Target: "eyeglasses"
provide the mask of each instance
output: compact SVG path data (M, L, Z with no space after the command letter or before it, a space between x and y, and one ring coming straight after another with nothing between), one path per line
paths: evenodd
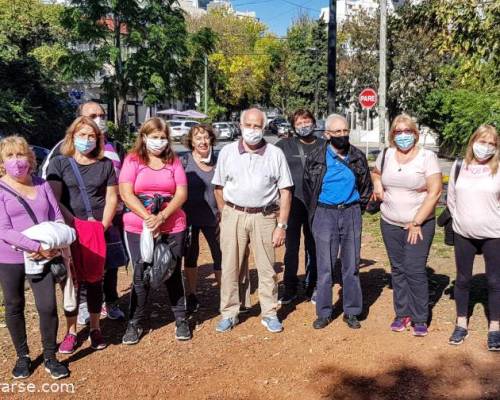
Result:
M106 113L102 113L98 114L94 113L87 116L92 119L96 119L98 117L102 119L106 118Z
M412 134L413 136L414 132L411 130L396 130L395 133L395 135L406 134Z
M335 136L342 136L349 135L350 131L349 129L340 129L336 130L326 130L324 131L332 134Z

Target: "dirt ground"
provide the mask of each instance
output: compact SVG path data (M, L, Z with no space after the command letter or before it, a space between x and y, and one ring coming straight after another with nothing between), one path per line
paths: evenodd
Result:
M342 321L342 306L338 295L340 288L338 283L334 286L335 321L325 329L317 331L311 326L315 316L314 306L301 297L296 303L279 309L285 328L281 334L271 334L260 324L256 270L252 269L252 311L235 329L228 333L219 334L214 331L218 318L218 295L206 246L203 242L201 261L200 298L203 306L191 321L194 332L193 341L177 342L174 338L174 326L165 291L156 291L150 298L148 329L138 346L125 346L121 344L126 322L103 320L103 332L110 346L103 351L93 352L85 340L74 354L60 357L71 368L71 377L61 382L74 384L74 394L36 394L43 398L109 399L113 398L156 399L355 399L366 400L389 399L457 399L461 400L500 399L500 355L486 351L486 284L479 260L471 298L473 313L469 338L462 346L454 347L446 344L454 322L454 303L451 297L454 274L454 264L451 251L442 245L442 234L437 235L428 265L432 318L429 336L415 339L410 332L392 333L388 328L393 318L392 293L387 284L388 261L380 237L377 218L366 216L362 252L363 262L360 273L364 297L362 330L350 330ZM0 331L0 384L13 383L10 374L14 361L14 353L7 330L3 327ZM27 321L32 358L39 356L41 350L37 316L34 310L33 297L27 291ZM131 275L122 269L119 279L122 309L127 308ZM39 386L52 381L40 365L27 381ZM27 398L34 395L0 392L9 398ZM276 263L281 281L283 270L283 263ZM82 330L80 337L85 339L89 332ZM282 248L276 260L283 260ZM61 318L60 338L64 324Z

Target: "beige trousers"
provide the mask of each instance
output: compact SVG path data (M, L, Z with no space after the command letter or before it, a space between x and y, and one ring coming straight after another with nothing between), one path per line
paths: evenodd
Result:
M276 312L278 301L278 293L277 276L274 270L275 252L272 243L272 237L277 221L275 214L265 216L261 213L251 214L236 210L227 206L223 209L220 226L221 232L220 237L222 256L221 300L220 311L223 318L233 318L237 316L241 305L249 306L247 297L248 289L244 283L248 283L248 258L249 254L248 247L251 243L258 274L259 286L259 298L262 317L276 316Z

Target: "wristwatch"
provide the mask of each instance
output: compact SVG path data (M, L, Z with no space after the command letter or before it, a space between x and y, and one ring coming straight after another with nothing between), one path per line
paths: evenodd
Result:
M286 231L288 227L288 225L287 224L278 222L277 224L277 228L278 227Z

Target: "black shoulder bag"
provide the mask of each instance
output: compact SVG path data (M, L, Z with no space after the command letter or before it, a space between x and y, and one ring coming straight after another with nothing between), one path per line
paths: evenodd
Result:
M54 279L58 284L66 280L67 276L67 270L65 265L61 256L59 256L54 258L47 263L54 278ZM3 185L0 184L0 188L1 188L15 197L22 206L23 206L35 225L39 224L35 214L29 205L19 194Z
M366 208L366 212L373 215L380 211L380 208L382 201L378 200L370 200L367 205ZM388 149L387 147L383 149L382 153L381 168L380 173L381 177L383 172L386 159L386 154Z

